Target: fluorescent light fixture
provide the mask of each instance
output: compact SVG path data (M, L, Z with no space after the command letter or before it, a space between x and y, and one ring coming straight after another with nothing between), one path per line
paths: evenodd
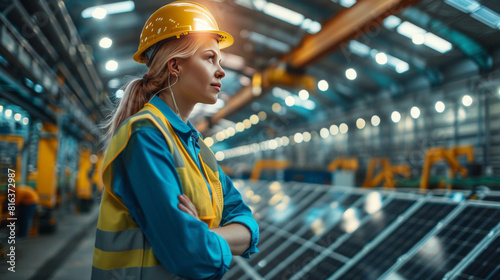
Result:
M414 35L419 34L423 34L427 33L427 31L407 21L405 21L398 26L396 30L398 33L410 39L412 39Z
M270 2L267 2L262 11L266 14L281 20L297 26L301 24L304 20L304 16L303 15L299 13L281 6L275 4Z
M136 8L135 7L134 1L121 1L123 2L118 2L110 4L95 6L87 8L86 9L82 11L81 16L84 18L88 18L93 17L95 10L97 10L96 15L98 15L102 16L102 8L104 11L104 17L107 13L107 15L113 14L124 13L132 11Z
M357 1L355 0L340 0L339 3L341 5L344 7L349 8L353 6Z
M401 74L409 70L409 64L406 62L395 57L388 55L387 54L388 59L387 64L395 68L396 72Z
M405 21L396 28L397 32L402 35L410 39L416 43L421 43L422 35L424 38L423 44L424 44L428 47L433 49L441 53L446 53L452 49L452 44L449 42L439 37L434 34L423 29L407 21Z
M267 1L263 0L253 0L253 4L257 10L262 11L266 5L267 3Z
M474 12L480 8L482 6L477 1L471 0L445 0L445 3L455 8L460 10L465 13L470 13Z
M383 24L387 29L393 29L399 25L401 24L402 20L399 18L393 15L391 15L384 19Z
M107 10L101 7L98 7L94 9L91 14L93 18L100 19L101 19L105 18L107 14Z
M425 38L424 34L414 34L412 38L412 42L416 45L421 45L425 42Z
M432 33L429 32L425 34L425 40L424 44L429 47L441 53L445 53L451 50L453 45L449 42L437 36Z
M486 7L482 6L481 8L471 14L471 17L495 29L500 29L500 15Z
M353 53L363 57L363 56L367 56L370 52L370 47L360 42L355 40L351 40L349 43L349 50Z

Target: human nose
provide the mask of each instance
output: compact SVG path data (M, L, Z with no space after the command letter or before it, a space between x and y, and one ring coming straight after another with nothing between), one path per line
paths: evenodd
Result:
M225 77L225 72L220 64L219 64L215 74L216 78L221 79L224 77Z

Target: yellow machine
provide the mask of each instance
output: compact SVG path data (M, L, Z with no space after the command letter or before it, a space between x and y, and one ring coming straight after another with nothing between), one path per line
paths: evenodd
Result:
M355 171L357 170L359 166L358 159L356 158L337 158L331 162L327 168L328 172L333 172L338 169L340 168L340 169L345 171L349 170L351 171Z
M400 174L405 176L405 178L410 178L410 169L409 165L405 164L395 165L391 165L389 159L385 157L381 158L370 158L367 170L367 175L362 185L365 188L378 186L380 183L384 182L383 186L389 188L395 188L394 174ZM375 168L378 166L381 168L378 174L374 177Z
M260 175L263 169L284 169L288 167L289 163L287 160L269 160L259 159L261 160L257 160L255 164L251 175L250 180L254 181L258 181L260 177Z
M438 147L429 148L426 153L420 185L420 189L427 189L430 175L430 169L433 164L442 160L444 160L450 166L449 175L450 179L454 178L456 172L460 173L463 177L467 176L467 169L461 165L456 159L461 156L466 156L469 163L470 163L474 160L474 156L473 147L469 145L470 146L459 146L450 148ZM447 189L451 189L451 183L445 186Z

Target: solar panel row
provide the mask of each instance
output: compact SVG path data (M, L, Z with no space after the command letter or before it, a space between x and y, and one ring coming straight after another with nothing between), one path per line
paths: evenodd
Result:
M442 192L437 195L354 188L336 187L301 183L257 182L237 181L235 185L250 206L260 226L261 234L259 247L260 253L254 255L251 259L235 258L231 268L223 279L417 279L500 279L500 204L495 193L489 196L489 201L466 201L452 192Z

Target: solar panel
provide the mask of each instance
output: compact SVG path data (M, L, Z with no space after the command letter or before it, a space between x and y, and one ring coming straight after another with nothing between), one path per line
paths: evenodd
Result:
M416 209L414 213L403 222L399 226L368 253L354 264L347 272L335 276L346 279L377 279L388 269L395 264L398 258L407 252L414 246L457 206L454 204L445 204L441 202L426 202Z
M390 274L388 278L395 277L401 277L415 279L441 279L461 261L500 221L500 208L495 208L476 205L468 205L451 221L442 228L437 235L430 237L416 253L398 269Z
M258 247L261 252L252 256L251 260L235 257L230 271L222 278L226 280L271 279L290 279L294 280L315 279L444 279L500 279L500 233L494 232L500 229L500 203L476 200L459 202L465 196L453 191L419 194L414 192L406 193L383 190L372 190L353 188L342 188L301 183L280 184L278 188L275 182L264 185L256 184L255 195L259 195L261 199L252 205L251 195L243 198L249 201L249 205L258 206L259 223L261 231L261 239Z
M481 279L500 279L500 266L499 262L500 258L500 235L497 235L490 244L487 244L475 259L466 266L464 270L457 275L456 280Z
M381 210L375 213L369 221L358 229L344 242L338 247L335 251L349 258L354 257L366 244L372 240L389 225L400 215L408 209L415 201L413 200L408 200L396 199L389 202L390 203Z

